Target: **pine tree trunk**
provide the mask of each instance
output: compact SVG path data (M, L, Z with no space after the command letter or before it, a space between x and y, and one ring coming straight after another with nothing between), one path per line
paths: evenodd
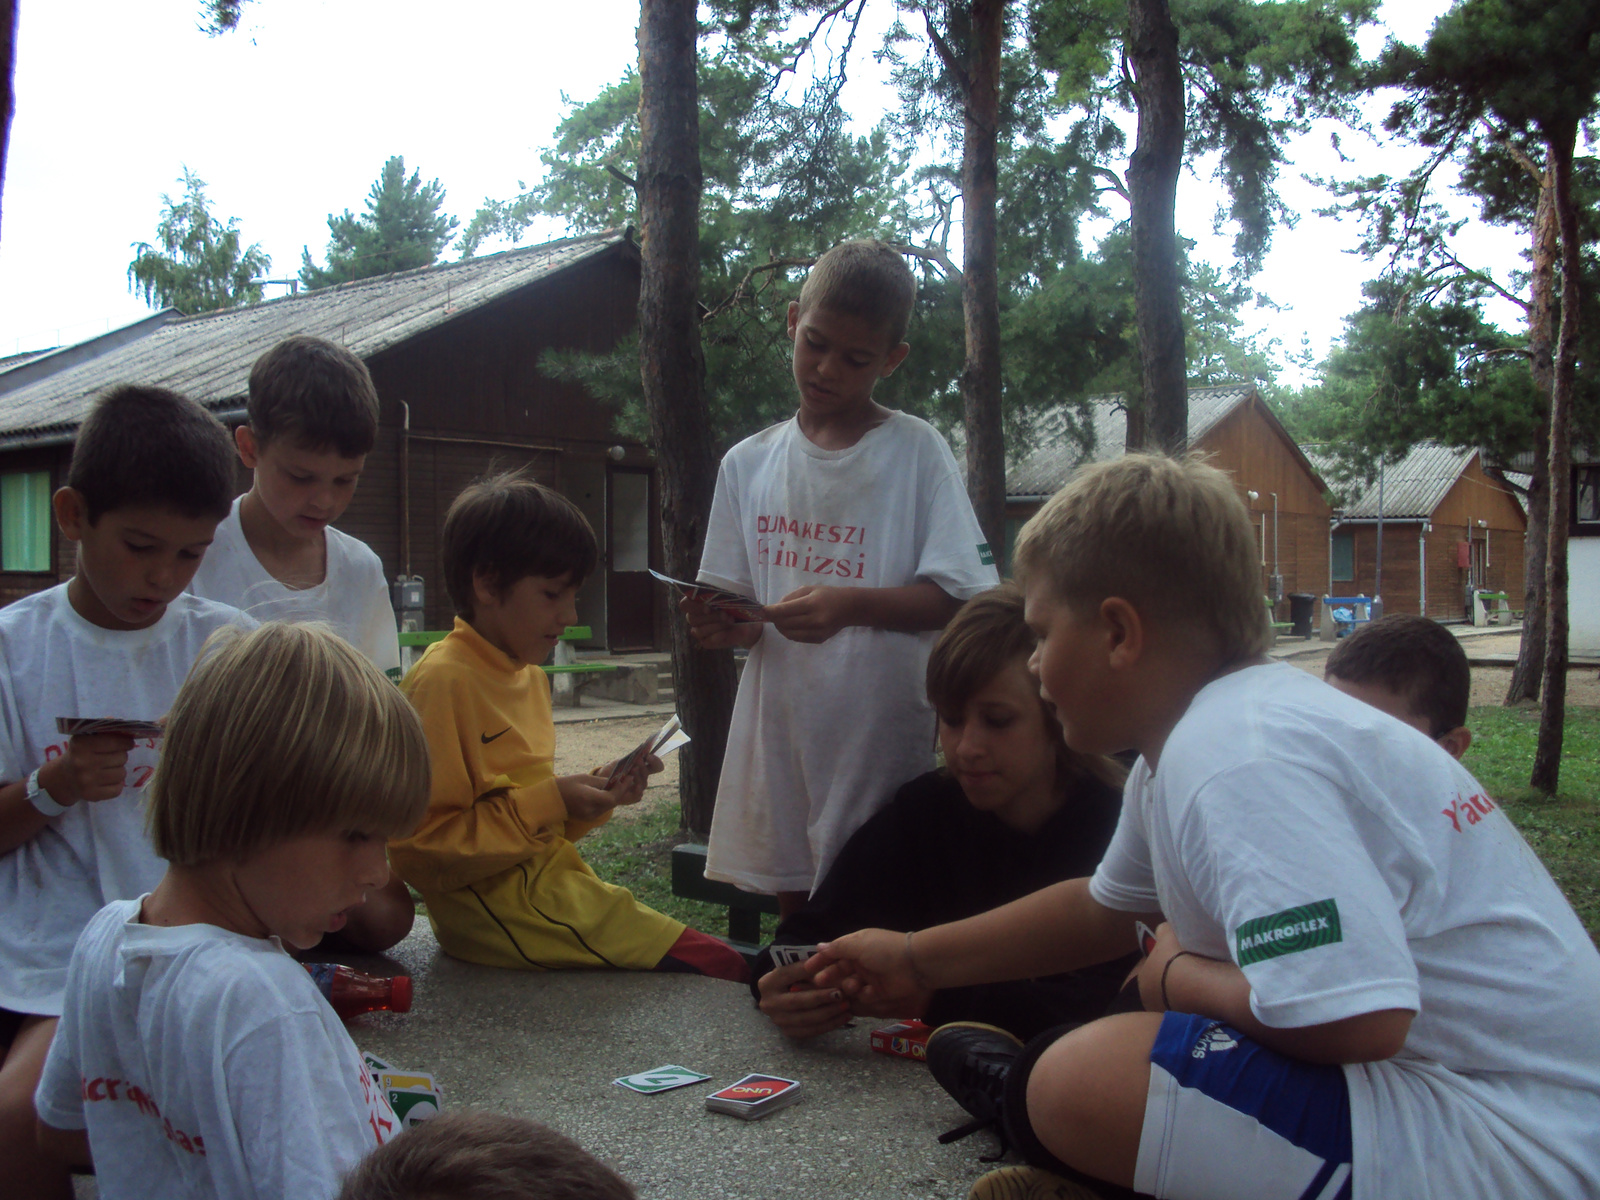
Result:
M677 578L693 578L697 571L716 478L716 461L702 386L703 368L697 302L699 275L698 212L702 183L699 153L696 63L697 15L695 0L642 0L638 40L641 87L639 196L641 220L642 278L638 310L643 391L651 423L662 508L662 537L666 571ZM692 739L680 754L679 789L683 826L702 838L708 833L732 709L736 678L730 651L702 652L693 646L685 621L674 612L670 621L674 679L679 714Z
M1175 216L1175 197L1184 144L1185 99L1178 55L1178 34L1166 0L1129 0L1128 55L1135 79L1138 114L1137 143L1127 172L1146 447L1180 454L1187 445L1186 365Z
M962 297L965 329L966 360L960 383L964 402L968 493L986 540L998 557L1005 544L1005 455L1003 437L997 251L997 137L999 118L999 83L1006 0L971 0L972 41L967 74L962 173L963 207Z
M1517 663L1512 674L1504 704L1511 705L1540 698L1546 648L1547 612L1545 577L1548 546L1549 412L1535 439L1535 458L1528 496L1528 524L1526 542L1524 621ZM1528 319L1528 334L1531 375L1540 394L1548 399L1553 386L1553 349L1555 322L1555 271L1560 249L1551 167L1548 160L1541 181L1533 232Z
M9 146L9 134L15 106L14 77L17 18L17 0L0 0L0 193L3 189Z
M1540 727L1529 786L1549 794L1557 792L1563 739L1568 657L1568 558L1571 411L1581 316L1580 280L1581 266L1577 210L1572 188L1573 156L1577 127L1546 131L1556 214L1560 232L1562 275L1561 310L1551 390L1546 584L1547 618L1545 662Z

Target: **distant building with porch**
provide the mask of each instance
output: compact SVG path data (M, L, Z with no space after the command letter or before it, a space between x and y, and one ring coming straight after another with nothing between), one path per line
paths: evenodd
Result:
M1569 528L1569 653L1575 657L1600 658L1600 446L1575 446L1572 452L1571 522Z
M1278 619L1288 619L1287 594L1301 592L1321 598L1328 588L1328 530L1331 511L1319 473L1251 383L1188 390L1188 447L1208 454L1210 463L1232 476L1256 528L1261 564L1263 595L1275 598ZM1063 409L1043 417L1029 452L1006 467L1006 562L1008 567L1017 531L1082 463L1114 460L1125 452L1126 412L1118 396L1091 397L1085 420L1073 409ZM1092 438L1087 450L1079 434L1080 430Z
M1414 613L1457 621L1469 615L1469 588L1506 593L1512 610L1524 609L1526 513L1519 496L1505 475L1485 465L1480 451L1419 442L1403 459L1385 464L1379 478L1352 488L1341 504L1337 497L1328 549L1333 595L1381 595L1386 613ZM1383 530L1381 580L1378 564L1379 520ZM1322 461L1317 448L1308 448L1315 461Z
M646 445L614 436L610 413L578 385L542 376L538 358L548 349L610 350L634 325L640 277L639 255L630 230L614 230L284 297L248 307L189 317L169 311L84 343L20 361L0 375L0 603L49 587L72 574L72 548L56 532L47 499L65 480L73 435L96 395L117 383L160 384L195 398L232 426L243 421L249 370L259 354L291 334L310 334L345 344L369 365L381 402L381 427L354 500L337 525L377 551L389 578L416 575L425 580L425 627L448 628L452 613L443 583L438 535L448 504L464 485L490 469L524 468L571 498L586 513L600 540L600 567L578 595L579 622L594 630L590 646L622 651L666 646L666 608L646 571L659 562L659 517L652 457Z

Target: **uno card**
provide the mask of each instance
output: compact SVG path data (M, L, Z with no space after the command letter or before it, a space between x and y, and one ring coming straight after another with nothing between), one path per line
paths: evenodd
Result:
M392 1071L392 1066L385 1060L368 1052L363 1052L363 1061L372 1075L374 1082L377 1083L381 1073Z
M426 1072L389 1067L385 1063L385 1069L376 1073L378 1085L385 1095L396 1116L406 1128L439 1114L442 1104L442 1095L432 1075Z
M758 601L753 598L706 585L676 579L650 569L653 577L677 589L690 599L697 601L716 611L725 612L735 623L761 623L766 621L764 610Z
M703 1081L710 1078L708 1074L700 1073L679 1065L666 1065L655 1069L614 1079L614 1084L642 1094L652 1094L671 1090Z
M610 790L647 760L650 755L663 756L679 748L691 739L682 731L680 718L675 714L660 729L642 742L633 751L617 762L606 784L606 790Z
M131 719L111 718L56 717L56 725L59 733L71 736L83 736L106 733L127 735L137 739L158 738L164 734L164 727L158 722Z
M819 947L815 944L773 944L770 948L775 965L784 966L807 962L817 951Z
M705 1105L708 1110L726 1113L747 1120L759 1119L800 1099L801 1085L799 1081L752 1072L735 1083L706 1097Z

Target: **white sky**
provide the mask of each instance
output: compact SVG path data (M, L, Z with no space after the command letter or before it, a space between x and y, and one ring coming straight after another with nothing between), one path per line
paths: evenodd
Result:
M585 0L580 4L502 0L463 0L448 6L416 0L262 0L249 4L239 32L211 40L197 29L199 0L25 0L21 5L14 119L0 225L0 355L79 340L149 314L125 281L133 241L154 239L162 192L178 194L183 164L207 181L213 216L238 218L246 242L258 242L273 258L273 279L297 274L302 245L323 260L329 212L360 209L387 156L396 154L447 188L446 208L466 223L484 196L507 197L540 173L538 155L565 111L563 96L588 100L633 62L638 0ZM1357 161L1340 169L1322 129L1297 144L1281 190L1303 218L1296 230L1278 229L1266 267L1253 285L1286 308L1252 315L1249 323L1294 352L1307 337L1319 358L1377 268L1352 255L1357 229L1313 214L1327 199L1297 174L1402 169L1397 156L1345 135L1345 151ZM1200 241L1200 257L1227 263L1230 239L1210 233L1219 192L1209 180L1186 176L1179 190L1179 229ZM894 98L859 45L846 107L859 122L869 125ZM1418 41L1449 0L1389 0L1384 9L1397 36ZM1505 273L1518 265L1521 238L1486 230L1470 256ZM532 241L564 232L552 225L532 232Z

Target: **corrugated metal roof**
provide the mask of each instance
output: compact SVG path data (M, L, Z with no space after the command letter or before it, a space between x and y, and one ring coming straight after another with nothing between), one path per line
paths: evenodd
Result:
M1428 442L1416 444L1403 459L1386 464L1383 471L1383 516L1387 519L1428 519L1479 452L1476 448L1459 449ZM1354 519L1376 519L1379 514L1379 487L1376 476L1368 485L1358 480L1347 490L1357 494L1340 509L1343 516ZM1336 459L1325 449L1307 448L1306 453L1324 475L1337 474Z
M242 404L252 364L264 350L289 335L308 334L342 343L364 359L588 259L628 240L630 230L613 230L370 279L238 308L172 321L127 344L24 385L0 397L0 445L77 427L96 393L123 382L150 383L172 388L216 409Z
M1072 471L1084 463L1108 461L1123 455L1126 439L1126 413L1119 395L1090 397L1085 417L1075 407L1063 406L1039 419L1033 446L1019 461L1007 464L1006 489L1008 498L1049 496L1065 484ZM1188 428L1190 445L1196 442L1256 391L1252 383L1191 389L1188 394ZM1086 453L1080 433L1092 432L1092 449Z

